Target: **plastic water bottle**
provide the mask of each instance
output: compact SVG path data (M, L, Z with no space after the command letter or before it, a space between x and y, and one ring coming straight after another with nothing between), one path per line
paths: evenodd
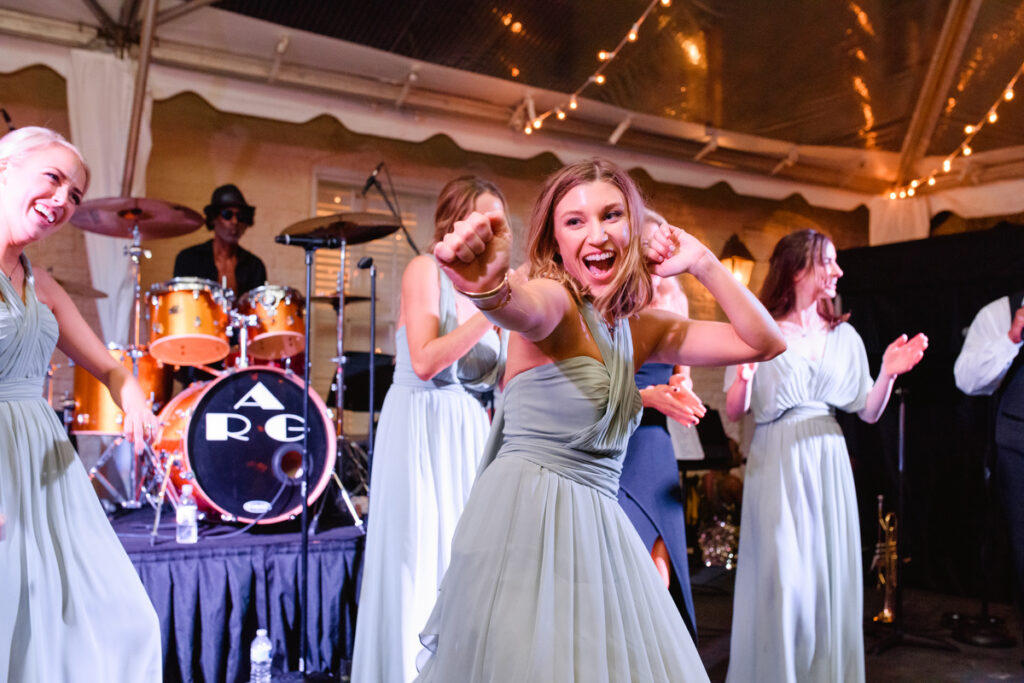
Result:
M180 544L194 544L198 541L197 518L197 505L192 495L193 487L187 484L182 487L182 494L176 512L176 541Z
M267 635L266 629L258 629L250 648L250 683L271 683L271 668L273 645Z

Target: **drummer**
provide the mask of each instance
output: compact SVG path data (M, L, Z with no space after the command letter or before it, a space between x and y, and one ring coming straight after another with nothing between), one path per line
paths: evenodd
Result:
M178 253L174 267L174 277L196 277L214 281L222 285L226 282L227 287L237 297L252 289L264 285L266 280L266 269L262 260L239 245L240 239L253 223L255 207L248 205L243 195L235 184L226 184L214 189L210 202L204 209L207 228L215 233L213 239L185 249Z

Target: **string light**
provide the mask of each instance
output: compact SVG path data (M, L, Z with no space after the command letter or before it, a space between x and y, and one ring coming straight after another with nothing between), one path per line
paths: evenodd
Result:
M1001 103L1013 101L1015 94L1015 87L1017 80L1024 71L1024 63L1022 63L1008 83L1001 91L996 101L987 111L984 117L975 124L968 124L964 126L964 139L953 153L942 160L941 167L941 173L947 173L951 171L954 159L958 156L969 157L974 153L971 143L985 125L997 124L999 117L997 110ZM914 196L916 188L920 185L923 179L929 187L935 186L938 169L934 169L930 172L919 178L911 180L905 187L893 189L889 193L890 199L910 197ZM954 105L956 101L951 99L950 104Z
M603 72L609 64L617 58L626 43L634 43L638 40L640 29L651 13L659 4L663 7L671 6L671 0L650 0L649 4L640 16L631 26L629 30L613 50L601 50L596 54L600 66L589 76L585 82L569 95L568 103L563 102L544 112L534 119L530 125L526 125L522 131L526 134L531 134L535 130L540 129L543 121L553 114L559 120L564 120L568 117L566 110L575 111L579 108L578 97L586 87L592 83L602 85L606 83L607 78ZM502 22L507 26L513 21L510 13L501 17ZM512 30L518 32L513 24Z

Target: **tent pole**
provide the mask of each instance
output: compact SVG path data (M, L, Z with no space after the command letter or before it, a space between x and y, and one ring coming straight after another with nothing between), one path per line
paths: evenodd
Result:
M158 0L148 0L144 17L140 42L140 50L135 83L131 117L122 182L121 197L131 197L141 120L144 104L149 64L152 47L156 10Z
M914 164L924 156L930 143L940 113L945 103L945 98L981 4L981 0L952 0L910 121L901 151L896 182L901 186L914 177Z

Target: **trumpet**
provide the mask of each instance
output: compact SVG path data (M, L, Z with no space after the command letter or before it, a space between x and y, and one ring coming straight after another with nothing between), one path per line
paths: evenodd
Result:
M875 548L875 552L870 569L877 570L877 587L884 590L884 597L882 610L873 617L873 621L881 623L890 623L894 622L895 596L895 591L898 581L898 534L897 519L895 513L885 514L883 506L884 499L883 495L878 495L878 538Z

